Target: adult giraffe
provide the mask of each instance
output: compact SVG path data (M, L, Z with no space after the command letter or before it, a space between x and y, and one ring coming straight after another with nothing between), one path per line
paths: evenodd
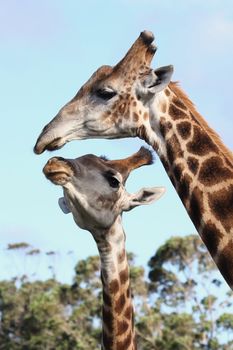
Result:
M45 150L53 150L74 139L139 137L143 139L156 150L168 174L190 217L218 267L229 286L233 289L233 158L231 152L224 146L219 137L208 125L182 90L174 83L170 82L173 71L173 66L167 66L154 70L149 67L156 48L152 43L154 39L152 32L143 31L123 59L114 67L104 66L98 69L79 91L75 97L62 108L54 119L44 128L38 139L34 149L38 155Z
M127 193L125 189L125 182L131 171L141 166L151 164L152 156L150 151L142 147L138 152L125 159L111 161L91 155L86 155L76 159L67 159L56 157L49 160L44 168L44 175L55 184L63 186L64 197L59 200L60 206L65 213L72 212L76 224L86 230L90 231L96 242L99 251L101 263L101 276L103 287L103 296L102 319L103 328L102 335L102 350L136 350L133 310L129 277L129 270L125 248L125 234L123 229L121 216L123 211L128 211L141 204L148 204L158 199L164 192L164 187L145 188L134 194Z

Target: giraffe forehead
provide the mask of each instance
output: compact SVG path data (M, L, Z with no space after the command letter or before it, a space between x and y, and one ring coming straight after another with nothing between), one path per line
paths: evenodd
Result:
M79 170L85 169L84 174L85 177L88 173L94 175L92 174L96 174L97 177L99 173L100 174L107 177L115 177L121 182L125 183L126 180L128 176L128 172L126 167L126 163L125 159L115 161L111 161L107 160L104 156L102 157L98 157L94 155L90 154L75 159L70 161L76 166L74 166L77 170L77 174L80 178L80 174Z
M153 163L153 156L150 150L143 147L136 153L126 158L115 160L108 160L105 156L100 157L90 154L77 158L72 161L78 165L79 164L88 168L96 168L102 171L112 171L112 173L118 172L124 175L137 168L141 166L146 165Z
M128 64L124 64L122 67L117 65L113 67L112 72L103 79L102 79L101 83L104 85L110 85L123 92L129 92L132 88L137 80L139 80L143 81L152 71L152 70L146 63L146 61L140 61L139 65L135 63L131 64L130 61Z
M138 80L142 81L151 71L147 64L146 60L138 60L133 63L129 61L122 64L120 63L114 67L108 66L104 66L100 67L80 89L74 97L66 106L67 111L70 105L71 113L78 100L85 99L89 96L91 97L95 91L100 90L105 88L109 88L115 90L118 94L118 98L115 104L115 110L127 117L130 106L136 107L137 105L136 99L134 95L134 88Z
M113 71L113 69L111 66L105 65L97 69L88 80L80 89L76 95L73 99L74 100L78 99L76 98L81 98L85 96L90 93L93 89L94 87L99 86L105 82L103 81L107 81L107 77L109 77Z
M95 169L99 172L105 172L111 170L115 170L108 165L106 160L104 158L98 157L92 154L89 154L82 156L73 160L70 161L78 166L80 165L80 166L84 167L89 170L91 169Z
M140 60L139 60L137 55L137 60L134 61L127 59L124 63L120 62L114 67L108 66L104 66L100 67L80 89L76 95L71 102L76 100L77 98L81 98L86 96L92 93L92 91L106 87L110 87L116 90L121 93L121 97L128 99L129 95L127 95L132 89L136 80L139 79L141 80L151 72L151 68L149 67L145 58Z

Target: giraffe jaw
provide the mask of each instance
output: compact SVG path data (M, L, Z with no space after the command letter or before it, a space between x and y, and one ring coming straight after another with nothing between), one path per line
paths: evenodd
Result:
M123 128L120 130L116 129L114 125L111 127L105 127L100 130L94 127L96 125L91 122L88 123L86 123L85 128L79 127L79 129L69 133L67 136L53 138L53 135L49 135L42 132L37 141L34 147L34 153L39 155L46 151L52 151L57 150L63 147L67 143L73 140L96 139L111 139L131 137L137 136L133 133L134 129L131 133ZM96 123L97 127L100 123Z

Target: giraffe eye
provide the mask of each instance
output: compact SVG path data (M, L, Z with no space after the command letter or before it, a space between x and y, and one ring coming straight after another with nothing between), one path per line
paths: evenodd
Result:
M110 186L114 188L118 188L120 183L115 177L111 177L107 178L107 180Z
M105 100L109 100L115 96L116 94L117 93L113 90L109 88L101 88L97 90L96 89L96 93L97 97L98 97Z
M107 180L109 185L114 188L118 188L120 184L120 182L118 178L116 176L112 171L107 171L104 175L105 179Z

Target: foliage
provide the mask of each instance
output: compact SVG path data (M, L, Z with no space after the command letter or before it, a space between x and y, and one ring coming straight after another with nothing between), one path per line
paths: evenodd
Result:
M184 237L173 237L160 247L149 262L149 278L145 277L144 267L135 265L133 253L127 254L131 267L131 281L136 312L135 319L138 346L138 350L193 350L197 349L212 350L233 350L233 324L232 305L233 301L232 292L227 290L219 276L205 248L197 236L192 235ZM75 274L72 285L59 282L54 278L43 281L30 279L23 275L13 279L0 281L0 350L40 350L67 350L71 349L86 350L96 350L100 348L101 326L101 283L99 271L99 258L95 256L78 262L75 267ZM21 244L8 245L8 249L15 249L17 253L21 248L31 260L34 255L42 254L39 250L33 249L25 243Z

